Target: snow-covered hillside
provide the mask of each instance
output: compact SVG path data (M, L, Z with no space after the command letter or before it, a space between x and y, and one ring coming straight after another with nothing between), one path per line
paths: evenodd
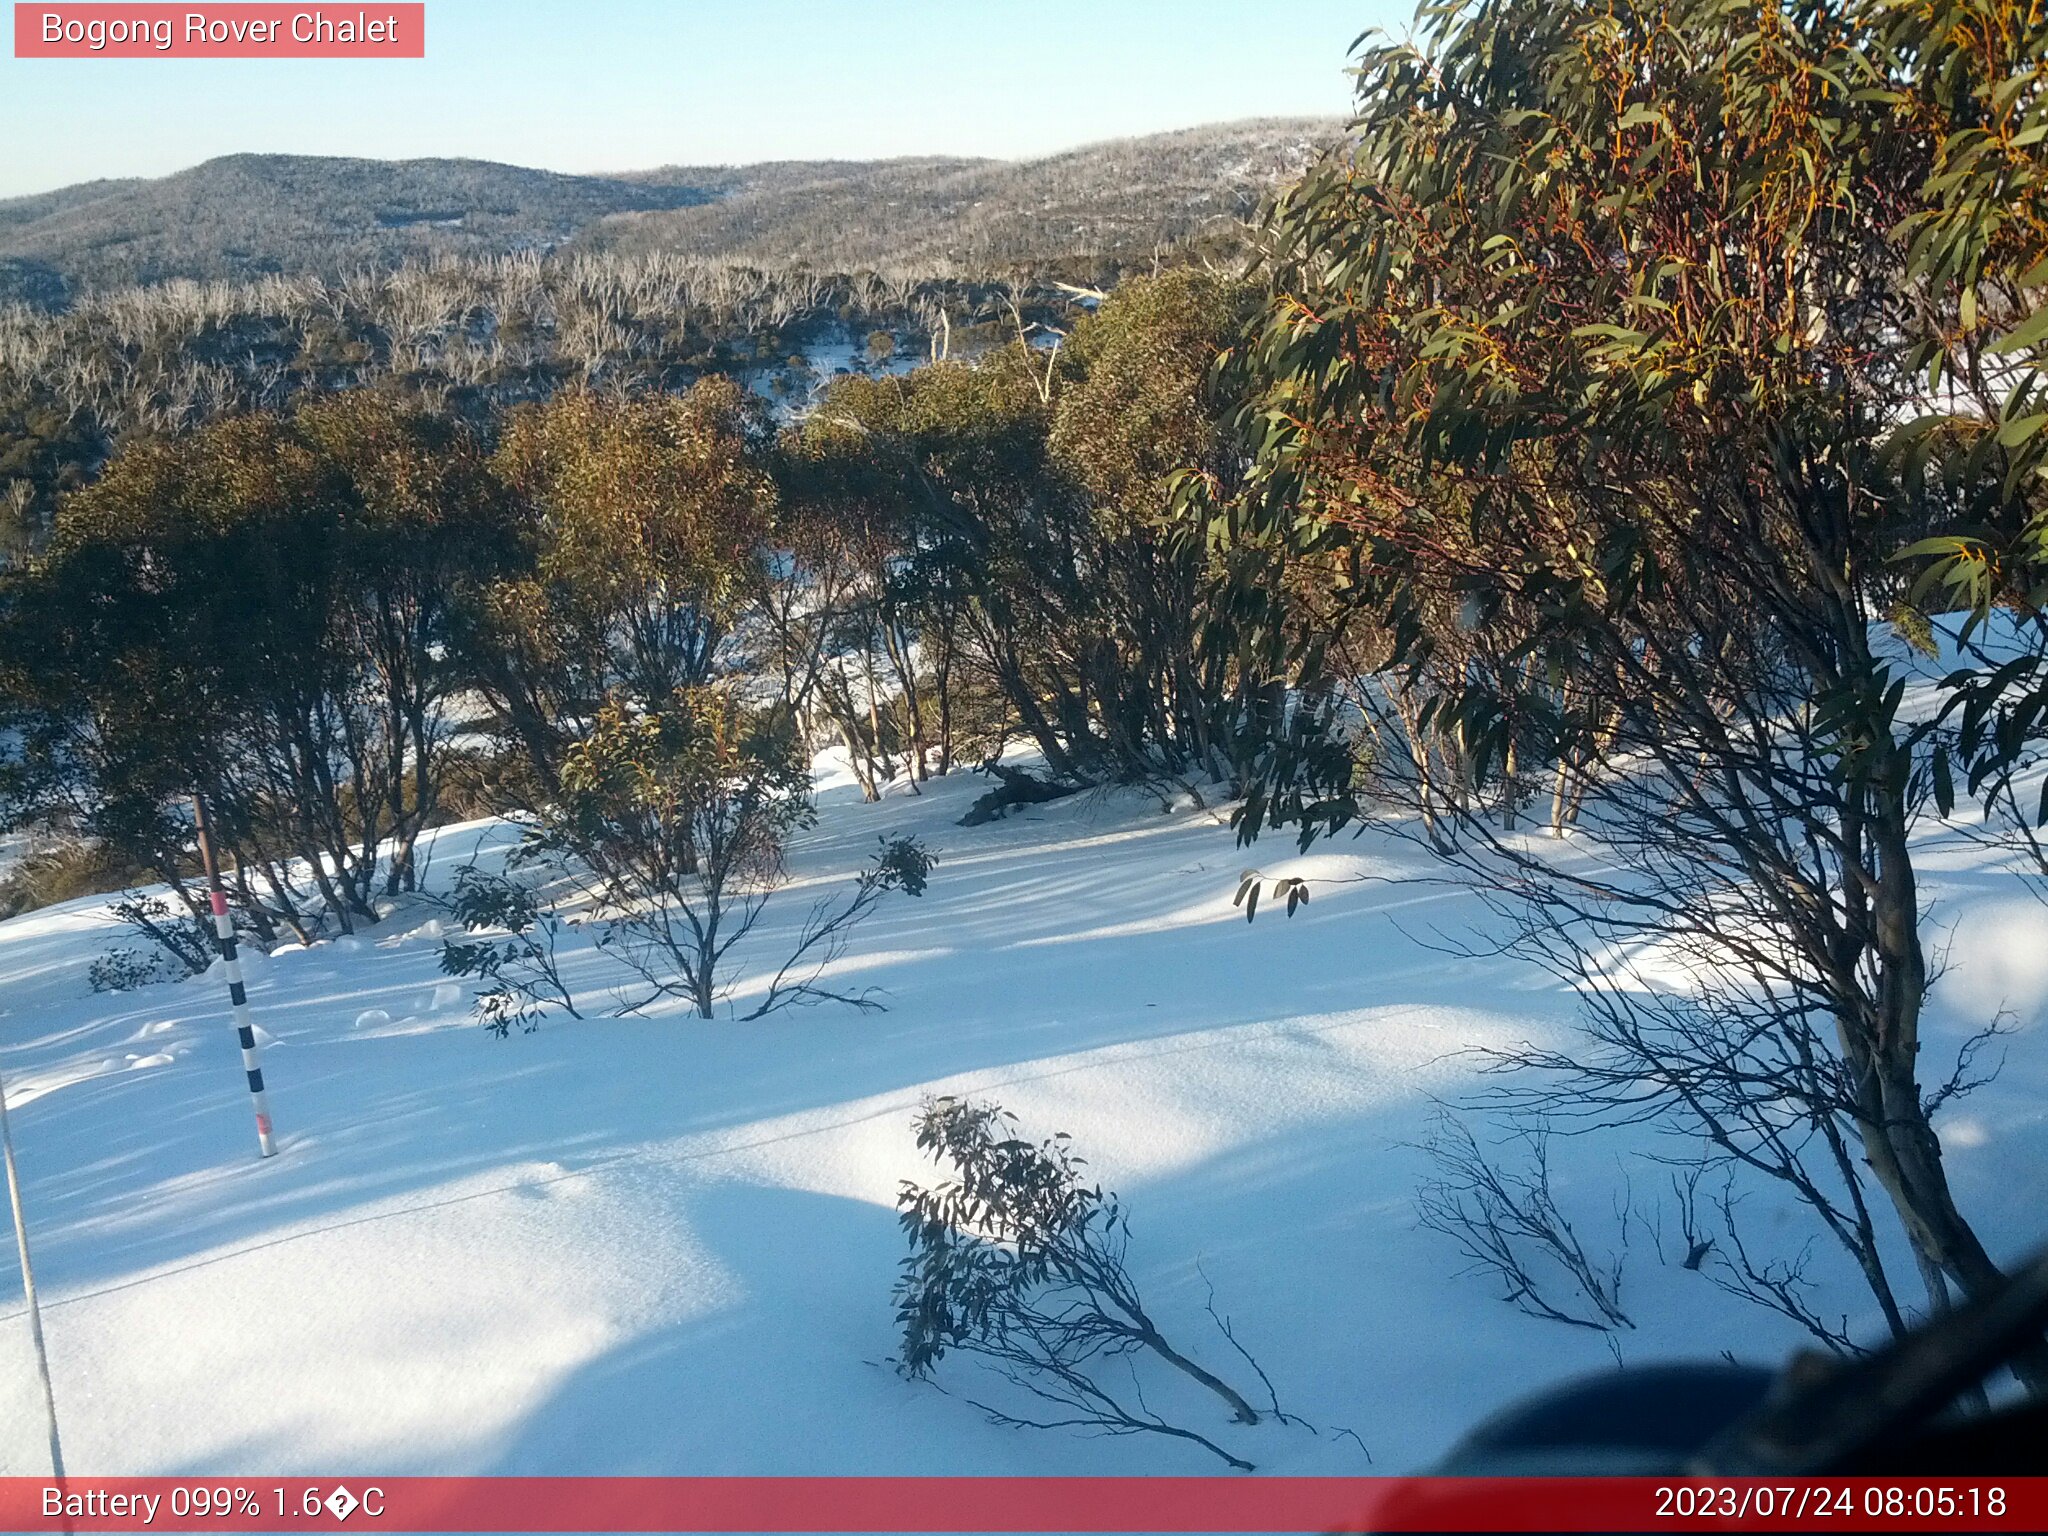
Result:
M363 936L256 959L251 982L282 1153L260 1163L222 987L213 978L105 997L86 990L86 964L117 937L99 900L0 923L0 1032L69 1462L93 1473L1205 1473L1222 1469L1201 1450L1156 1436L1105 1439L991 1426L965 1401L890 1371L898 1181L927 1174L910 1133L920 1096L939 1091L997 1098L1035 1135L1064 1130L1132 1211L1132 1269L1168 1334L1226 1374L1238 1364L1205 1315L1209 1287L1292 1411L1322 1428L1232 1427L1213 1403L1188 1406L1199 1427L1269 1472L1403 1471L1425 1465L1478 1417L1523 1391L1613 1362L1602 1336L1515 1313L1413 1214L1429 1112L1473 1083L1463 1047L1549 1038L1573 1027L1573 999L1510 961L1456 961L1418 941L1475 920L1477 905L1434 884L1329 883L1299 916L1245 923L1230 901L1245 864L1313 879L1421 870L1419 854L1376 830L1301 859L1279 840L1241 851L1221 814L1120 795L1075 798L976 829L955 822L986 781L962 774L872 807L831 783L767 928L787 930L821 885L847 878L883 834L915 828L941 859L924 899L890 898L842 962L888 995L884 1014L820 1006L758 1021L563 1019L499 1042L469 1022L466 991L437 973L439 916L418 903ZM1959 838L1925 850L1937 926L1953 935L1930 1048L1938 1057L2003 1004L2019 1015L2004 1075L1944 1122L1958 1196L2005 1256L2048 1236L2048 910ZM1559 1147L1560 1195L1594 1248L1621 1242L1615 1208L1633 1198L1620 1359L1782 1358L1802 1336L1658 1256L1650 1231L1668 1175L1638 1136ZM0 1268L0 1473L40 1471L44 1441L16 1275ZM503 853L506 829L477 823L435 837L432 885ZM1796 1250L1808 1228L1758 1195L1754 1228ZM1821 1254L1835 1312L1869 1310L1842 1265ZM602 1008L603 958L579 949L569 975Z

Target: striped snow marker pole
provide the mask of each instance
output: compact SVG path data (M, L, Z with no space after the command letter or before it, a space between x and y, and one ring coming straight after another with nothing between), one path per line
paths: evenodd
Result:
M237 943L201 798L196 792L192 797L199 850L208 885L210 906L229 990L232 1016L237 1028L241 1055L253 1104L261 1156L270 1158L276 1151L253 1022L238 956Z

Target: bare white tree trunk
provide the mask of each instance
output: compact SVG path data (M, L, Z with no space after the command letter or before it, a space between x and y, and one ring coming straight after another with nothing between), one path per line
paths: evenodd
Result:
M44 1396L53 1476L62 1484L65 1476L54 1397L32 1266L19 1179L7 1116L4 1082L0 1082L0 1153L4 1153L5 1171L12 1211L31 1339Z

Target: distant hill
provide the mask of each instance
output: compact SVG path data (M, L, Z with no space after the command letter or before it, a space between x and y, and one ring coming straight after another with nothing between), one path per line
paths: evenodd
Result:
M938 274L999 271L1022 265L1135 255L1241 217L1339 132L1336 120L1279 118L1221 125L1105 143L1023 163L938 157L873 161L770 162L743 166L675 166L598 176L566 175L474 160L383 161L273 155L230 155L161 179L100 181L0 202L0 296L48 306L85 289L186 278L243 278L270 272L336 274L444 253L485 254L578 245L627 253L663 250L780 266Z
M43 310L61 307L67 296L67 285L61 274L47 264L0 256L0 303L21 302Z
M602 216L634 210L669 209L714 195L689 186L567 175L471 160L381 160L236 154L158 180L98 182L0 203L0 256L55 271L73 288L191 278L245 277L266 272L316 271L325 274L444 252L502 251L555 245Z
M717 165L675 165L616 173L612 179L630 183L664 187L693 187L706 193L713 200L749 193L771 192L824 183L854 180L886 167L925 172L934 176L985 166L999 166L1009 163L993 159L932 156L874 160L824 160L772 161Z
M16 232L81 206L130 193L151 184L139 179L99 180L77 184L49 192L0 201L0 239L9 238Z
M767 266L801 264L815 269L982 273L1018 265L1144 255L1161 242L1178 241L1247 217L1276 185L1295 176L1342 132L1337 119L1257 119L1103 143L1024 162L925 159L748 167L723 195L692 206L606 217L577 237L578 244L629 252L664 249L702 256L723 255ZM667 175L703 177L703 172L677 167Z

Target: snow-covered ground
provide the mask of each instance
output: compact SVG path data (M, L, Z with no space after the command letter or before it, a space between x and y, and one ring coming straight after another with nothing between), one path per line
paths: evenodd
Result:
M859 933L846 963L889 998L878 1015L829 1006L741 1021L563 1019L499 1042L469 1022L467 990L438 975L437 914L416 904L363 936L256 960L251 984L282 1152L262 1163L217 980L92 996L85 966L116 938L101 901L76 902L0 924L0 1052L24 1175L68 1461L91 1473L1084 1473L1221 1471L1202 1450L1156 1436L1108 1439L994 1427L963 1400L890 1371L898 1181L928 1175L910 1134L920 1096L937 1091L995 1097L1034 1135L1064 1130L1133 1213L1132 1269L1168 1337L1229 1377L1248 1376L1204 1313L1210 1288L1290 1409L1323 1428L1232 1427L1206 1399L1185 1405L1196 1426L1271 1472L1403 1471L1423 1466L1483 1414L1521 1393L1614 1362L1601 1336L1517 1314L1413 1215L1429 1112L1473 1083L1463 1047L1551 1038L1573 1026L1572 998L1510 961L1455 961L1411 938L1473 921L1477 906L1435 885L1332 883L1299 916L1245 923L1230 902L1243 867L1316 878L1420 869L1415 851L1375 830L1298 858L1282 839L1239 850L1222 814L1121 795L1070 799L976 829L955 822L986 781L962 774L871 807L834 782L755 951L755 976L821 885L845 879L886 833L915 828L941 858L925 899L892 898ZM1929 1048L1935 1061L2000 1005L2019 1016L2004 1075L1945 1122L1962 1205L2006 1256L2048 1234L2048 911L1974 846L1936 836L1925 861L1951 948ZM1802 1337L1657 1256L1648 1229L1667 1175L1640 1134L1558 1147L1561 1197L1597 1251L1619 1242L1615 1207L1634 1197L1620 1359L1781 1359ZM17 1276L0 1265L0 1473L39 1472L44 1441ZM437 835L433 882L506 846L505 828L477 823ZM1758 1196L1751 1228L1796 1249L1808 1227ZM1842 1264L1822 1253L1832 1311L1868 1314ZM602 958L578 950L570 976L602 1005Z

